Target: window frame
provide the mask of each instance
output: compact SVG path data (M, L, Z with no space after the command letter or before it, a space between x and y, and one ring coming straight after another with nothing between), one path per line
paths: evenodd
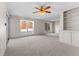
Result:
M28 20L20 20L19 23L19 28L21 25L20 26L21 22L21 21L25 21L27 23L32 22L32 28L30 30L29 28L23 29L20 28L20 32L33 32L34 30L34 21ZM27 26L28 26L28 25L27 24Z

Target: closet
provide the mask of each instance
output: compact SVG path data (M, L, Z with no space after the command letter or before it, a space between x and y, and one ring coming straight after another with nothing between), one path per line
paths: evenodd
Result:
M61 27L60 34L60 41L71 45L79 47L79 7L77 8L71 9L63 12L61 15L60 23Z

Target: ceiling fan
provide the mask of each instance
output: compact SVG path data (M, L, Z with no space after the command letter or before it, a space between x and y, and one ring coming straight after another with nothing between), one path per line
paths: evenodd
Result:
M52 12L48 10L52 7L49 6L45 7L46 6L42 6L38 7L35 7L36 10L38 10L32 13L40 13L38 14L43 15L47 13L51 13Z

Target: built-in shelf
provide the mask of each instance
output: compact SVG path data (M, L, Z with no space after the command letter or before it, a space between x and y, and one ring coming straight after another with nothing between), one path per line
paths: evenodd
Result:
M77 31L75 30L79 31L79 8L75 8L64 12L63 15L64 18L62 19L64 20L63 23L64 30L73 30Z
M60 22L61 26L60 24L61 29L60 34L60 40L61 42L69 44L75 46L79 47L79 7L77 8L75 8L70 10L64 11L61 15Z

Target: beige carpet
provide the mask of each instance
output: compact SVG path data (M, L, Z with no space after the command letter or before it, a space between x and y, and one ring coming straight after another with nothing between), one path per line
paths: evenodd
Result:
M8 44L7 47L7 48L4 55L7 56L62 56L65 55L63 56L70 55L79 55L79 48L77 47L72 46L59 42L59 40L58 36L50 36L44 35L40 35L38 36L32 36L21 38L14 39L10 39Z

